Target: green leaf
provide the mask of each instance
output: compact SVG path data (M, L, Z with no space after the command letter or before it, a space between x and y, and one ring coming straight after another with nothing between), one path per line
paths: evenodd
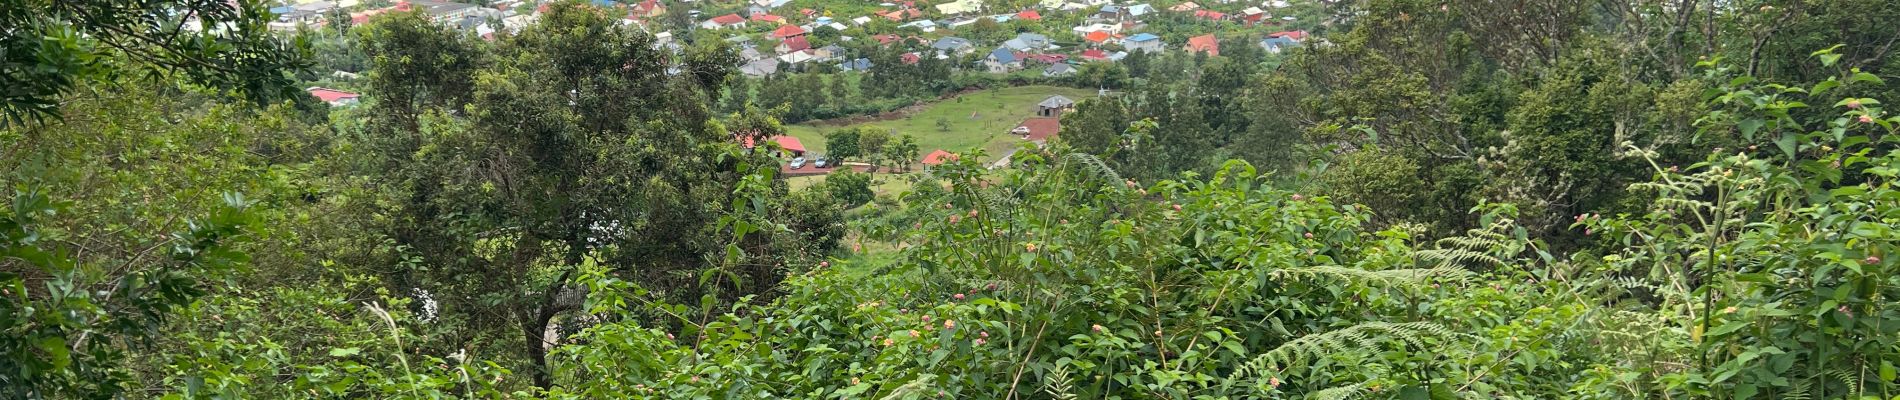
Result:
M355 347L348 348L337 348L329 351L329 355L333 357L348 357L356 355L360 353L362 349Z
M1833 66L1843 55L1837 54L1823 54L1818 56L1822 62L1823 66Z
M1797 151L1796 144L1796 135L1792 133L1785 133L1775 140L1775 144L1783 151L1784 155L1791 158L1795 156Z
M1765 121L1758 119L1750 119L1742 121L1737 124L1738 129L1741 131L1745 139L1750 141L1754 140L1756 133L1761 127L1765 125Z

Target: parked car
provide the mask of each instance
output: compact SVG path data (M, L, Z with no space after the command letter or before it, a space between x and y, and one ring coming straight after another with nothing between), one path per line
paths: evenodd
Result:
M796 157L790 161L789 165L790 169L800 169L806 164L807 160L803 157Z
M820 155L815 159L814 164L814 168L829 168L835 164L827 157Z

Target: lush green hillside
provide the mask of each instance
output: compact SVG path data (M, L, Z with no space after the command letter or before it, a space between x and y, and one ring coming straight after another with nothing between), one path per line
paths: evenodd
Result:
M580 0L558 1L521 30L483 38L442 19L473 6L422 2L309 34L323 45L267 32L260 2L146 1L4 1L0 21L0 261L0 399L1349 399L1900 399L1900 151L1899 85L1899 8L1882 1L1303 1L1297 14L1325 22L1305 44L1275 56L1231 40L1217 55L1170 51L1086 64L1071 78L1025 81L988 74L968 59L899 62L900 48L877 50L870 70L846 75L806 72L749 83L723 41L681 36L673 53L618 14ZM1087 101L1063 118L1063 139L1047 147L1019 147L1007 169L970 156L923 171L783 178L783 160L740 144L781 133L783 122L883 110L968 87L1001 87L1029 81L1112 89L1112 96L1041 86L976 91L887 120L833 127L791 126L812 150L905 160L936 149L1003 152L1018 140L1005 133L1051 93ZM1176 38L1204 28L1178 14L1144 21ZM311 88L313 80L349 81L351 93ZM178 30L181 14L224 29ZM302 67L360 65L355 76Z
M1014 148L1021 139L1006 132L1025 119L1035 115L1037 103L1052 95L1062 95L1078 101L1093 97L1096 91L1083 89L1048 86L1021 86L971 92L949 99L918 106L916 111L885 120L845 124L806 123L786 126L789 134L800 139L810 151L822 153L824 148L824 133L837 129L862 126L888 130L898 135L909 134L917 138L921 155L939 149L955 152L962 152L968 149L981 148L993 159ZM949 121L949 130L945 131L937 125L939 120Z

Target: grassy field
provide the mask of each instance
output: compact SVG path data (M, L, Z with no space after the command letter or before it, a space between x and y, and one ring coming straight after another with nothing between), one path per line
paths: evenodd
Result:
M909 133L918 140L920 156L939 149L955 152L964 152L974 147L986 150L986 161L995 159L1014 147L1021 139L1006 132L1023 120L1034 115L1037 103L1049 96L1059 94L1078 101L1095 96L1094 90L1048 86L1024 86L974 92L953 99L936 102L915 113L903 118L865 123L861 125L890 130L897 136ZM844 127L798 124L787 126L788 133L801 140L809 151L822 154L824 147L824 133ZM949 120L951 126L948 131L939 130L936 122L941 118Z

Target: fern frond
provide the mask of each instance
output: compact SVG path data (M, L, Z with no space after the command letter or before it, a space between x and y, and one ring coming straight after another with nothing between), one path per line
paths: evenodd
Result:
M1443 326L1426 322L1399 323L1369 322L1329 332L1308 335L1285 343L1256 357L1252 360L1239 366L1228 377L1229 383L1257 376L1259 371L1306 362L1328 355L1373 349L1384 342L1399 341L1410 345L1424 347L1423 338L1429 336L1449 336L1455 334Z
M1360 396L1366 387L1365 382L1351 385L1326 389L1315 392L1309 395L1307 399L1316 400L1343 400Z
M1386 285L1423 285L1429 283L1431 277L1446 277L1461 279L1470 276L1470 272L1459 268L1444 266L1432 268L1408 269L1372 270L1329 265L1281 269L1273 271L1271 275L1276 278L1311 277L1332 277L1354 281Z
M1078 397L1072 393L1072 381L1067 370L1066 366L1058 366L1051 370L1044 388L1044 392L1050 395L1052 398L1062 400L1072 400Z
M893 400L919 398L936 394L930 393L929 389L931 381L935 378L935 374L920 374L918 378L894 389L887 395L879 399L884 400Z
M1094 178L1101 179L1110 182L1121 182L1123 178L1098 157L1089 154L1072 152L1064 156L1065 162L1075 163L1080 166L1082 170L1091 173Z
M1487 264L1495 266L1506 265L1505 261L1489 254L1461 248L1441 248L1439 249L1422 250L1415 253L1419 258L1429 262L1433 262L1441 266L1458 266L1478 264Z

